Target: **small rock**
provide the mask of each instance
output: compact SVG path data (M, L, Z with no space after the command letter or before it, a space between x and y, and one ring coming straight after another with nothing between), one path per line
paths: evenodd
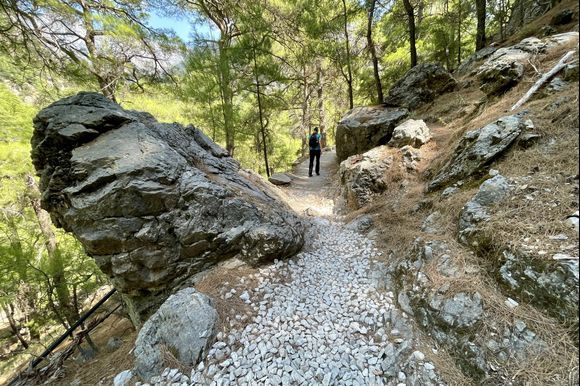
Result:
M125 370L115 376L113 382L113 386L124 386L128 385L131 380L133 376L133 374L131 370Z
M512 309L516 308L519 304L518 302L513 299L508 297L504 302L504 303L508 308Z
M249 302L250 298L250 296L248 292L249 291L245 291L240 295L240 299L245 302Z
M425 355L420 351L414 351L413 354L412 354L415 359L419 361L423 361L425 359Z

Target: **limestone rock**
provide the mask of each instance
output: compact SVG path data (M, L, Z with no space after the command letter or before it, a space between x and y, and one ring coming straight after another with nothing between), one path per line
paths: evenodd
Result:
M337 157L340 162L353 155L357 154L361 154L377 146L387 144L391 139L394 128L403 120L408 116L408 110L404 108L397 108L381 106L370 106L368 107L358 107L351 110L339 121L336 131L336 149Z
M413 110L418 108L425 104L434 100L437 96L453 90L457 84L456 80L442 67L436 64L423 63L416 66L411 69L398 81L394 85L390 90L385 102L392 105L404 107Z
M382 192L386 189L385 173L393 165L393 157L390 153L390 148L386 146L380 146L363 154L351 156L340 164L339 172L341 184L341 190L340 194L345 203L346 207L350 209L358 209L364 206L370 202L373 196Z
M578 42L578 32L569 32L550 36L544 39L539 39L535 37L531 37L524 39L516 45L495 50L492 54L488 55L486 61L481 65L475 71L481 85L482 91L491 96L503 93L513 87L522 79L524 71L524 67L531 58L535 55L548 52L563 45L570 45ZM466 64L465 72L467 72L469 66Z
M564 67L563 74L563 79L567 81L578 81L579 79L579 65L577 64L569 64Z
M516 61L498 60L483 65L477 74L479 80L481 84L481 89L488 95L494 95L502 93L508 90L517 84L523 76L524 68L522 64Z
M287 185L291 183L291 178L287 175L283 173L276 173L272 175L271 175L269 179L270 182L275 185Z
M401 152L403 159L403 164L408 171L417 171L418 167L417 163L421 160L420 150L416 149L410 145L406 145L401 148Z
M161 306L147 321L139 332L135 345L134 354L135 358L134 369L136 374L148 382L154 376L161 373L164 367L164 353L169 352L187 368L195 365L204 358L217 332L218 315L212 304L211 300L205 295L192 288L185 288L168 298Z
M374 221L371 215L364 215L362 216L357 218L353 220L346 225L346 229L348 229L357 232L365 232L369 230L373 225Z
M220 261L238 255L252 265L294 255L303 245L303 223L277 197L276 193L256 174L243 170L236 161L198 129L174 124L157 123L151 115L122 109L119 105L96 93L81 93L61 100L40 111L34 120L35 129L32 140L32 160L39 176L43 207L48 210L55 225L73 233L120 292L124 294L134 323L139 326L176 288L185 284L196 273L205 270Z
M438 312L438 317L442 323L446 324L450 327L460 328L471 327L482 318L483 311L482 296L478 293L470 294L463 292L455 294L452 298L445 298L443 295L437 294L431 299L429 304L432 309Z
M530 303L552 315L568 325L577 327L579 323L578 315L579 289L579 269L578 260L563 260L557 261L544 259L532 256L525 253L515 253L505 250L503 254L504 259L497 273L501 281L513 296Z
M579 40L580 34L578 31L570 31L550 36L543 40L547 43L547 50L549 51L553 49L557 49L561 46L570 46L577 45Z
M461 139L450 160L429 184L428 189L431 191L469 176L491 162L497 157L508 149L525 127L525 123L521 116L516 115L503 117L494 122L476 130L466 132Z
M113 380L113 386L125 386L129 385L132 378L133 378L133 374L131 370L125 370L116 375Z
M486 208L495 203L499 202L506 197L510 190L509 181L504 177L500 175L496 176L482 183L479 190L473 198L466 203L461 213L458 228L460 241L468 244L470 238L478 224L489 219L489 215Z
M396 147L402 147L408 145L419 148L431 139L431 134L429 129L423 120L417 120L409 119L395 128L393 132L391 140L389 141L389 145Z
M554 93L562 91L567 85L568 84L559 77L554 77L548 84L546 87L546 90L551 93Z

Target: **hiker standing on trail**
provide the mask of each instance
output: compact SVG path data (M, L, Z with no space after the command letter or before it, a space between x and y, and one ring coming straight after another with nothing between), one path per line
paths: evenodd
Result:
M312 177L313 167L314 161L316 158L316 164L315 169L316 175L320 175L320 158L321 154L320 135L318 132L318 127L313 128L314 133L310 135L309 140L309 153L310 157L309 168L309 177Z

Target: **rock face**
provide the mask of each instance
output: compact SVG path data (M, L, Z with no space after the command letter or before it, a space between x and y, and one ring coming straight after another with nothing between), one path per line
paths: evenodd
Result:
M456 80L441 66L434 64L423 63L414 67L405 74L390 90L385 102L392 105L405 107L411 110L417 109L423 105L432 101L439 95L453 90L457 84Z
M497 273L503 286L513 296L530 303L544 310L550 315L555 317L567 325L578 328L579 276L578 259L557 261L539 258L529 254L504 250L501 265Z
M508 365L513 359L522 360L539 355L546 351L546 345L524 321L517 319L508 322L497 316L484 292L476 291L466 283L471 280L478 269L454 257L455 253L448 244L440 240L427 240L417 239L413 248L404 259L388 260L386 268L386 283L394 283L398 304L405 313L415 318L419 326L453 357L460 368L478 384L495 384L495 371L498 366ZM484 324L489 328L481 328Z
M431 136L430 130L423 120L417 120L409 119L395 128L393 132L391 140L389 142L389 146L400 147L408 145L419 148L430 140Z
M134 354L135 358L134 367L135 373L147 382L154 376L161 373L164 367L164 352L169 351L182 365L190 367L195 365L206 356L208 348L210 347L217 332L218 315L209 298L192 288L185 288L168 298L156 312L149 318L140 331L136 341Z
M506 33L508 36L517 32L525 25L536 18L544 14L550 10L554 2L548 2L540 0L516 0L513 5L511 15L506 27Z
M514 141L526 126L522 117L516 115L503 117L494 122L476 130L466 132L463 136L451 159L447 164L428 185L428 189L432 191L450 183L457 181L470 175L479 170L505 151Z
M138 326L176 289L197 273L224 259L237 255L252 265L289 256L300 250L303 244L303 224L276 196L258 176L243 170L233 158L194 127L159 123L149 114L124 110L117 104L96 93L81 93L52 104L40 112L34 120L35 129L32 141L32 160L40 179L43 207L49 211L55 224L74 234L128 302L133 320Z
M538 38L530 37L513 46L497 49L478 69L477 76L481 84L481 89L488 95L495 95L500 94L508 90L519 82L523 76L524 70L524 65L533 55L545 52L547 44Z
M384 145L388 143L391 139L394 128L403 120L408 116L408 110L404 108L398 108L379 106L371 106L367 107L358 107L351 110L342 118L338 124L336 131L336 152L339 163L352 155L361 154L377 146Z
M380 146L360 155L351 156L340 164L339 174L341 181L341 197L347 208L355 210L364 206L370 202L373 196L384 191L386 187L385 173L393 164L394 160L387 146Z

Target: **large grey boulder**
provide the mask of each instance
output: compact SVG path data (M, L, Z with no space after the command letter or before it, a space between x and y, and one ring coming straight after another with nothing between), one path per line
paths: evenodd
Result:
M530 58L534 55L545 52L548 45L543 41L534 37L530 37L523 40L516 45L495 50L483 64L478 68L477 75L481 85L481 89L488 95L493 95L500 94L508 90L514 86L522 79L524 72L524 66Z
M419 148L431 139L431 134L429 129L423 120L416 120L410 119L395 127L392 137L388 144L395 147L402 147L408 145Z
M392 105L404 107L413 110L418 108L425 104L434 100L437 96L453 90L457 84L456 80L442 66L435 64L424 63L416 66L411 69L398 81L393 86L390 90L385 102Z
M522 117L517 115L502 117L496 121L476 130L466 132L461 139L450 160L428 185L428 189L432 191L439 188L469 176L491 162L510 147L514 141L526 126Z
M394 128L403 120L408 117L408 110L404 108L387 107L380 105L379 106L357 107L349 111L339 122L336 131L336 152L339 163L352 155L361 154L377 146L384 145L388 143L391 139Z
M134 372L145 381L149 381L151 377L159 375L165 367L165 361L167 353L175 357L183 366L192 367L205 358L207 351L211 345L217 332L218 314L208 297L192 288L185 288L168 298L161 306L147 321L139 332L135 345L134 356Z
M277 196L268 184L255 174L241 169L238 163L197 128L156 122L150 114L123 110L119 105L96 93L81 93L75 96L63 99L40 111L34 120L35 129L32 140L32 160L39 176L43 207L49 211L55 225L73 233L127 301L133 321L139 326L176 288L190 285L194 274L207 269L221 260L236 256L253 265L293 255L303 246L303 223Z
M340 195L347 209L356 210L368 204L376 194L383 192L387 188L386 175L387 170L393 165L394 159L388 146L380 146L360 155L355 155L350 157L340 164L339 173L341 184L341 188Z

